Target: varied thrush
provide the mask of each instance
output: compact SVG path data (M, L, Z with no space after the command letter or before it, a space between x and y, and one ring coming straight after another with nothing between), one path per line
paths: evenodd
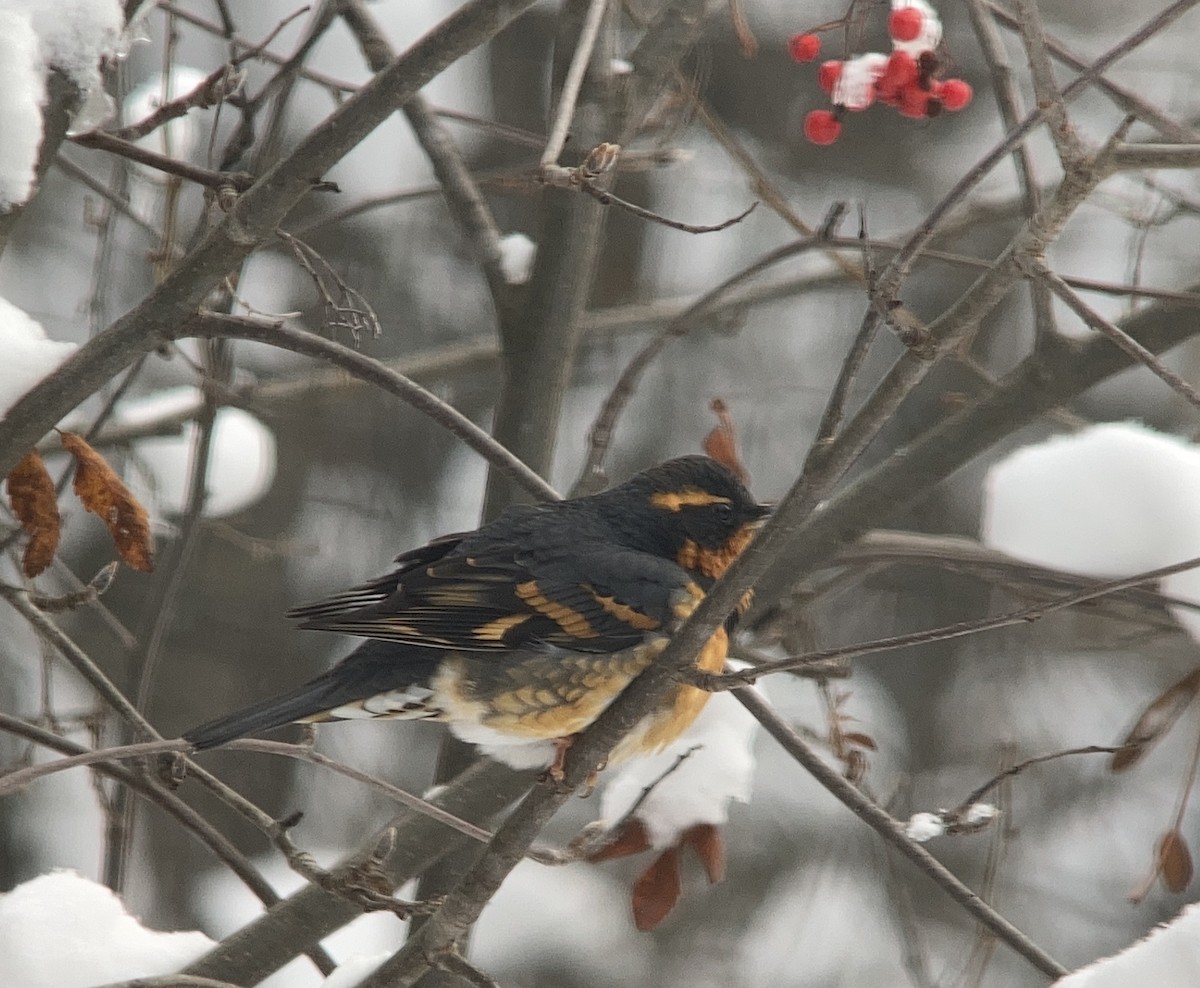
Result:
M239 737L286 724L369 718L427 719L446 722L456 735L517 768L560 766L563 751L662 650L671 635L750 540L770 509L757 503L732 471L706 456L688 456L665 462L597 495L513 508L475 531L444 536L397 557L398 567L383 577L292 612L308 627L370 638L334 668L289 693L194 728L182 736L197 749L210 748ZM710 696L705 691L683 684L619 744L609 763L660 749L688 728ZM696 660L700 669L719 673L725 661L730 624L715 633Z

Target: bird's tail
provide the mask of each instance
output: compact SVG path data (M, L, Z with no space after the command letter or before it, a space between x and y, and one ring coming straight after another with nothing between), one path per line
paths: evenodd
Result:
M196 751L212 748L242 737L296 722L311 722L349 717L397 716L429 716L433 713L422 713L417 704L409 704L407 712L394 703L380 705L377 711L372 709L371 698L382 695L393 696L407 689L421 690L436 670L440 657L407 645L373 640L365 642L334 668L285 694L244 708L186 731L182 736ZM357 706L361 708L362 713L340 712Z

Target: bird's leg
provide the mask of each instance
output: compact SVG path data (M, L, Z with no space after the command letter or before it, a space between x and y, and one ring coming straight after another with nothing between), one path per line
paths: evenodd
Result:
M566 754L577 738L579 734L571 734L553 739L555 754L554 759L548 770L549 777L557 783L562 783L565 777L564 765Z

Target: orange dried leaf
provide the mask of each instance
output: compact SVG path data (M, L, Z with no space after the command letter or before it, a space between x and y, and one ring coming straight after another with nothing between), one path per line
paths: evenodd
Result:
M708 456L730 469L744 484L749 484L749 475L738 454L735 434L732 418L725 403L720 398L711 400L710 409L718 416L718 424L705 438L702 445L703 450Z
M1157 866L1165 886L1170 892L1178 894L1186 890L1193 877L1193 863L1189 848L1178 828L1164 834L1158 843L1156 850Z
M1175 723L1200 692L1200 668L1197 668L1175 683L1149 704L1122 743L1122 748L1111 758L1110 769L1114 772L1123 771L1137 762Z
M633 887L632 906L636 928L644 932L654 929L669 915L681 897L682 888L678 850L670 847L638 879Z
M681 843L692 849L703 865L710 884L714 884L723 880L725 872L725 853L719 828L711 824L696 824L682 834Z
M81 437L72 433L61 433L62 445L75 459L76 471L73 489L87 510L98 515L105 523L121 558L132 568L145 572L153 571L152 543L147 512L133 496L110 465Z
M629 820L623 826L620 832L606 845L588 856L587 860L596 863L637 854L649 849L651 845L644 825L639 820Z
M11 509L30 538L22 559L23 571L27 577L37 576L50 564L58 547L60 536L60 520L55 486L37 450L31 450L13 469L6 478Z

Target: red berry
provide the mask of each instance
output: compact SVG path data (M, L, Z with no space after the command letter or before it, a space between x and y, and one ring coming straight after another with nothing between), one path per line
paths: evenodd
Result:
M957 79L949 79L940 84L938 95L948 111L957 111L962 109L970 103L973 93L971 86L963 80Z
M807 114L804 123L804 134L814 144L821 146L827 146L835 142L841 131L842 125L833 112L826 110L813 110Z
M877 92L881 100L890 105L897 105L903 90L914 83L918 76L918 68L916 60L905 51L895 51L891 55L877 84Z
M906 42L915 40L922 33L924 17L921 11L915 7L904 7L891 12L888 22L889 35L896 41Z
M922 119L928 116L930 93L922 89L915 82L902 90L898 103L899 112L904 116L915 119Z
M817 80L820 88L827 93L831 93L842 73L842 62L837 60L830 60L823 63L818 70Z
M792 36L788 44L789 52L793 60L797 62L807 62L815 60L820 52L821 44L820 39L816 34L806 33Z

